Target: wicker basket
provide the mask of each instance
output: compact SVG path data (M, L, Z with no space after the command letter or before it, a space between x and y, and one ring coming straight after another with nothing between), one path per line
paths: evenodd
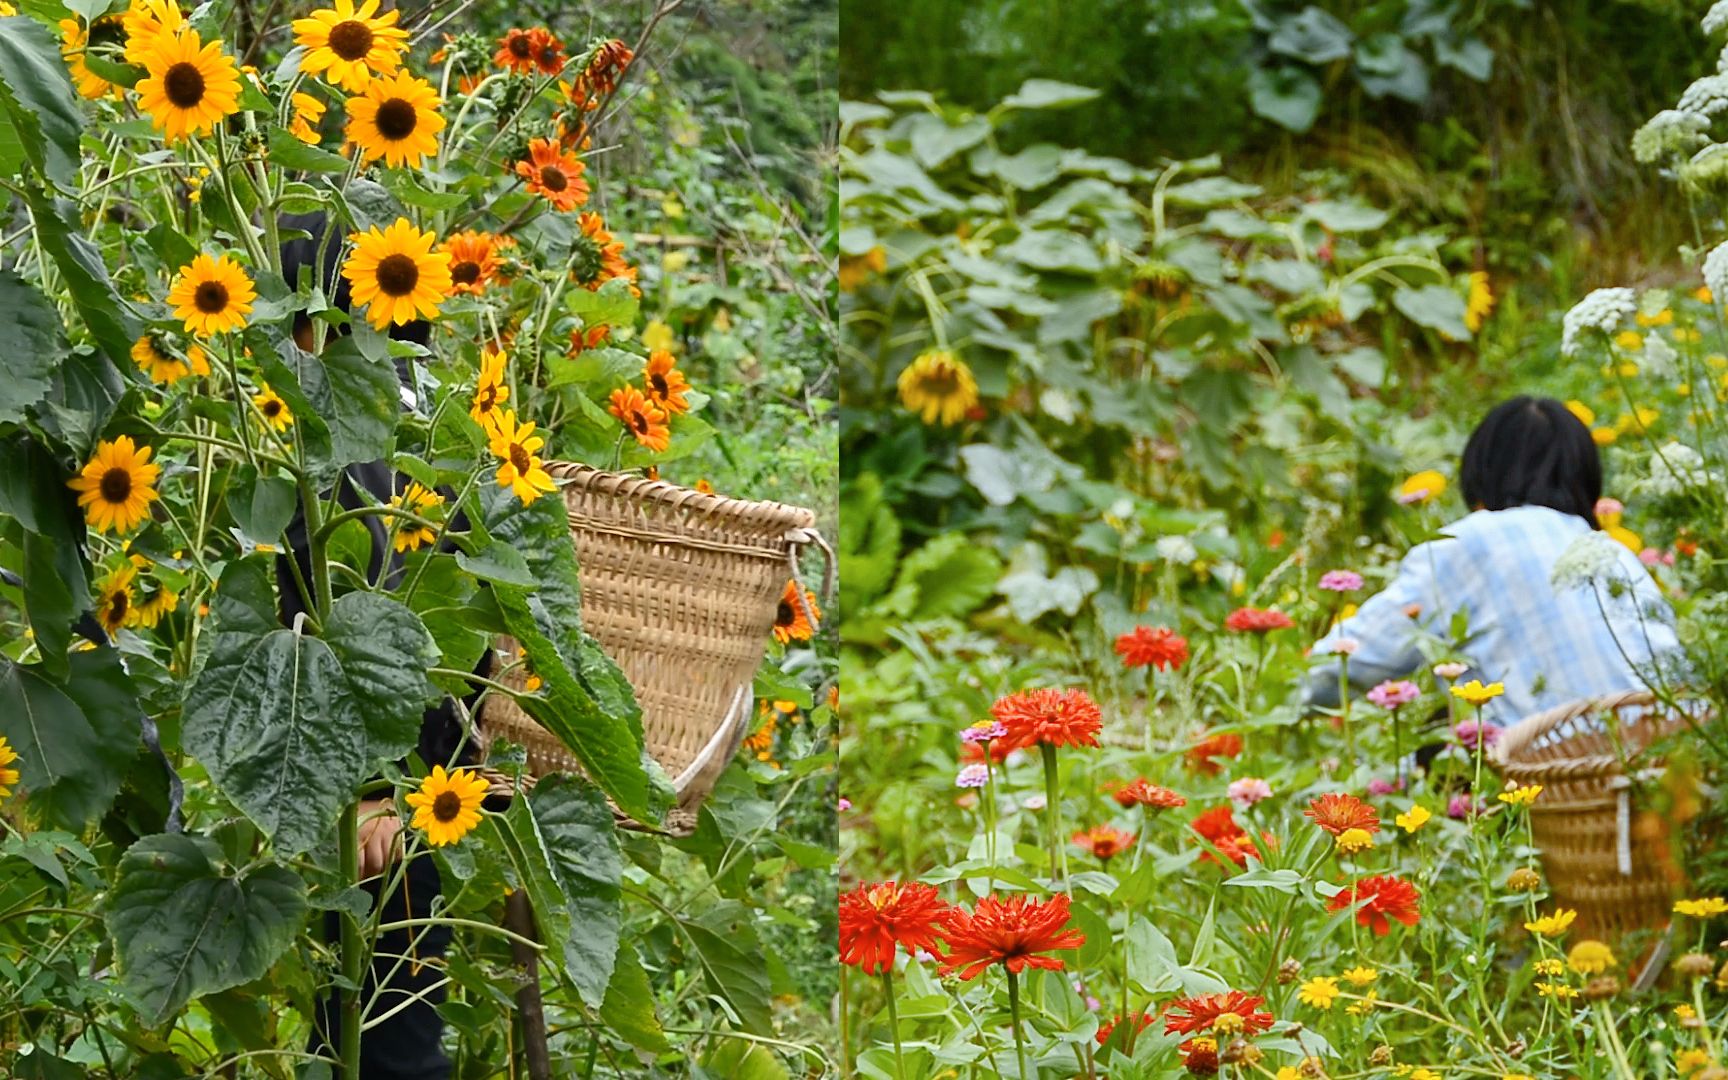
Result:
M1578 701L1528 717L1500 734L1490 758L1502 775L1521 784L1541 784L1544 792L1530 809L1532 831L1556 905L1577 910L1580 933L1609 939L1629 931L1660 928L1669 921L1673 898L1685 882L1672 857L1668 824L1661 814L1636 808L1635 783L1660 778L1662 764L1643 753L1654 742L1687 725L1687 719L1655 706L1656 698L1647 691L1629 691ZM1610 735L1610 713L1619 740Z
M678 798L664 828L679 835L694 830L697 811L751 729L754 712L753 680L764 655L788 580L799 580L798 555L807 543L828 550L815 531L812 511L775 503L741 501L568 462L546 466L560 483L579 567L584 625L628 677L640 702L646 747L672 779ZM580 771L578 761L563 744L505 696L489 696L480 720L483 739L505 738L526 747L530 775ZM496 645L501 667L516 660L517 643L505 637ZM526 675L520 665L501 676L504 684L520 687Z

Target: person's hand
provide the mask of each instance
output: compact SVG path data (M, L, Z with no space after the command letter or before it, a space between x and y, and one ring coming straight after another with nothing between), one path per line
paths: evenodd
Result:
M402 826L392 799L362 800L359 806L358 842L359 848L359 873L362 880L382 874L400 855L400 835Z

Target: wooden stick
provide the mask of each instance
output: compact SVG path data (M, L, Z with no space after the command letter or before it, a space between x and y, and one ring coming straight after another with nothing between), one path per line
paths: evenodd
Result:
M521 974L522 983L515 996L523 1034L523 1050L530 1080L551 1080L547 1029L539 980L537 953L521 941L511 940L513 959ZM505 927L522 937L538 940L533 915L526 892L518 889L506 897Z

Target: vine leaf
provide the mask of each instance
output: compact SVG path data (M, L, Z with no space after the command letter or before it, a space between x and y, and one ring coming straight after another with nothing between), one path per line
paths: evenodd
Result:
M104 907L105 921L118 946L122 984L138 1002L143 1015L151 1024L163 1024L195 996L227 989L261 977L292 943L305 918L307 906L304 880L284 867L266 864L235 873L223 864L218 844L207 837L162 834L138 840L121 859L117 879Z

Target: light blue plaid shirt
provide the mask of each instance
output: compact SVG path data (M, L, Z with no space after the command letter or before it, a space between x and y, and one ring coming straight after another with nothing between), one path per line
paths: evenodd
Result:
M1425 634L1445 639L1455 612L1468 611L1468 640L1457 652L1473 669L1462 678L1504 683L1504 695L1488 704L1486 717L1502 725L1581 698L1646 686L1654 658L1677 658L1679 648L1669 608L1646 568L1630 550L1619 546L1614 586L1602 581L1557 591L1549 582L1556 561L1577 538L1591 531L1584 519L1544 507L1528 506L1496 511L1476 511L1440 530L1450 538L1421 543L1405 556L1393 581L1330 631L1312 650L1317 657L1341 636L1360 643L1349 664L1351 682L1360 687L1411 674L1428 663L1416 644ZM1314 672L1307 695L1314 704L1334 704L1338 690L1337 665Z

